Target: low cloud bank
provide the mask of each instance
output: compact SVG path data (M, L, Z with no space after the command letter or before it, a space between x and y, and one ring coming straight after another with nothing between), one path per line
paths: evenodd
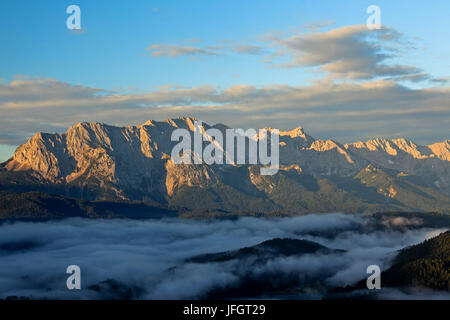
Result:
M36 298L89 299L112 298L107 281L102 290L92 290L92 286L111 279L127 288L140 288L128 297L148 299L177 299L202 298L211 290L239 283L241 274L248 271L255 275L274 272L302 277L313 277L322 276L324 283L330 287L351 284L365 277L367 265L376 264L383 269L389 266L390 260L398 250L406 246L418 243L429 237L437 235L445 230L420 228L419 221L395 221L415 229L392 230L389 224L382 229L374 229L371 219L341 214L327 214L278 219L267 219L246 217L231 221L193 221L172 219L139 221L131 220L103 220L69 219L57 222L4 224L0 226L0 298L11 296L24 296ZM201 254L234 250L278 237L312 240L333 249L344 249L346 253L318 254L277 258L253 269L246 265L237 265L237 261L204 264L184 263L185 259ZM73 264L81 267L82 290L69 291L66 287L66 267ZM389 293L386 297L391 298L395 293Z

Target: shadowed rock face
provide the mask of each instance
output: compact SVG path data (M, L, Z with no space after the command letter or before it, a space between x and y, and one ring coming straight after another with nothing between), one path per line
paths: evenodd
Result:
M280 172L273 176L261 176L257 165L175 165L171 158L171 151L178 141L171 141L171 133L179 127L194 132L194 118L179 118L159 122L150 120L139 126L116 127L100 123L80 123L73 126L64 134L53 134L39 133L17 149L12 158L0 167L0 189L23 191L38 190L90 200L149 200L168 205L204 210L248 211L266 213L298 213L339 211L350 212L368 212L392 210L417 211L447 211L450 206L450 150L449 141L426 146L418 146L404 139L378 139L344 145L332 140L315 139L304 132L301 127L288 131L280 131ZM203 124L205 129L215 128L223 132L228 128L221 124L213 126ZM205 148L210 142L203 142Z

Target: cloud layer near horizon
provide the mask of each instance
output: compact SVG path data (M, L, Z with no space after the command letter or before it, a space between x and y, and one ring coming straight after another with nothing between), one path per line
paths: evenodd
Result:
M115 125L136 125L151 119L159 120L184 116L192 116L212 124L223 123L232 127L259 128L268 126L286 130L302 125L308 133L319 138L330 138L343 142L357 141L379 136L390 137L406 137L423 144L447 139L450 115L450 88L434 88L412 89L391 80L337 83L330 81L317 82L303 86L275 85L260 87L248 85L239 85L221 89L213 86L163 88L145 93L120 94L100 89L66 83L53 79L23 78L9 83L0 84L0 144L18 145L37 132L64 132L73 124L84 121L97 121Z

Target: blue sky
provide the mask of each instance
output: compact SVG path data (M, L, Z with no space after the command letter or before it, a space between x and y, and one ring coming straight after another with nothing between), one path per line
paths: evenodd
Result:
M279 85L306 86L325 77L319 66L284 68L264 62L268 52L275 52L274 44L262 41L269 34L283 34L287 37L311 32L310 25L325 24L315 32L324 32L348 26L365 24L367 18L366 9L371 3L381 7L382 24L395 29L406 43L390 62L417 68L436 79L448 78L450 68L450 23L447 16L450 11L450 1L403 1L302 1L280 0L237 1L233 0L185 1L142 1L87 0L83 1L41 0L34 1L2 0L0 4L0 77L4 86L15 79L26 77L30 79L54 79L62 83L112 91L116 94L144 94L166 85L191 88L209 86L222 90L239 85L262 87ZM199 54L171 56L152 56L153 51L145 49L153 45L161 45L193 48L207 51L212 47L216 54ZM71 32L66 27L66 7L72 4L80 5L82 33ZM41 131L62 131L71 120L49 118L38 119ZM23 127L2 125L3 136L21 135L24 141L32 132ZM12 148L5 145L17 145L21 139L0 139L0 160L4 160L11 155ZM266 54L240 54L234 48L260 45ZM401 83L408 88L415 89L444 86L426 81ZM344 133L345 129L340 129L343 140L358 136L367 137L378 132ZM441 131L435 135L428 132L423 135L423 142L446 137ZM14 109L7 109L9 121L14 121ZM72 110L60 116L68 118L75 114ZM406 131L387 133L393 137ZM291 125L280 120L275 125ZM364 80L377 82L377 76ZM435 127L445 127L445 123L440 122ZM324 130L316 129L319 136ZM362 79L349 79L356 83ZM85 116L86 120L98 120ZM336 81L350 81L346 78ZM386 132L381 128L379 134Z
M1 77L10 80L15 74L43 77L51 77L62 81L109 89L124 87L136 87L144 90L167 84L180 84L188 86L207 84L228 85L243 83L259 85L274 83L300 83L311 76L300 71L267 68L256 57L188 57L152 59L148 57L145 48L154 43L181 44L189 45L188 39L202 39L202 44L216 45L225 38L236 42L259 38L267 33L299 28L310 23L334 21L333 27L365 23L367 16L365 9L373 2L361 1L345 1L336 6L336 1L265 1L219 1L149 1L135 0L131 2L105 0L73 1L49 0L31 1L3 0L0 7L1 40L5 49L0 51L0 63ZM446 76L443 61L449 66L450 42L450 26L446 16L450 11L450 1L435 1L431 7L428 1L376 1L382 12L382 23L393 27L412 38L420 38L416 44L427 49L408 54L407 58L437 76ZM80 5L82 16L82 27L87 31L83 34L73 34L65 26L68 15L65 10L70 3Z

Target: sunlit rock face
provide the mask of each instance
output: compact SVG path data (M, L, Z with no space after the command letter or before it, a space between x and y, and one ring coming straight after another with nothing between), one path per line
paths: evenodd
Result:
M275 176L261 176L255 165L205 165L175 164L171 156L172 149L179 142L171 140L172 131L181 128L194 133L196 118L177 118L164 121L148 121L138 126L116 127L101 123L80 123L73 126L64 134L37 133L26 143L17 148L12 159L2 165L0 184L4 189L13 186L17 188L26 183L28 189L37 189L43 186L51 188L53 192L91 200L101 199L148 200L190 208L205 208L231 210L256 210L271 212L288 212L297 213L339 211L413 210L427 210L448 211L450 191L450 147L449 140L422 147L406 139L390 139L379 138L363 142L357 142L344 145L330 139L325 140L312 138L300 127L279 133L280 170ZM224 133L228 127L221 124L213 126L203 123L204 129L215 128ZM258 140L262 138L259 133L249 139ZM192 158L197 157L195 149L191 154ZM209 145L210 141L204 141L203 146Z

